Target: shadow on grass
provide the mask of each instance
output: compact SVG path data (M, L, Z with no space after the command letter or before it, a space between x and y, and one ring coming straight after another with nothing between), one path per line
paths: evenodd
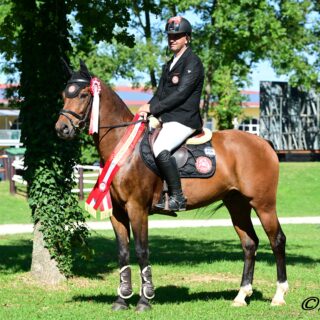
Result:
M202 300L200 301L218 300L222 300L233 301L239 291L233 290L225 290L219 291L201 292L189 293L189 288L185 287L168 286L164 286L156 289L156 302L160 304L184 302ZM264 298L261 292L257 290L254 290L253 294L249 300L248 298L248 303L250 300L269 301Z
M13 240L15 241L10 241L10 245L0 245L0 272L4 274L13 274L18 272L29 271L31 265L32 243L30 240Z
M225 300L231 303L236 296L239 291L233 290L227 290L207 292L200 292L190 293L189 288L185 287L167 286L163 286L156 289L156 293L155 302L156 304L179 303L197 301ZM74 296L70 302L86 302L103 303L112 304L116 299L116 295L111 295L100 294L96 295L80 295ZM270 301L264 298L261 292L255 289L254 292L250 299L247 299L247 301L250 305L250 301ZM138 301L140 297L138 295L134 295L128 302L135 305Z
M207 240L185 239L153 235L150 238L150 262L154 265L187 264L192 266L200 263L218 261L243 261L243 254L239 242L235 240L219 240L213 241ZM118 254L116 243L114 238L108 238L98 235L90 238L90 246L94 249L95 253L91 261L83 260L76 256L73 270L75 275L91 278L102 278L102 275L117 269ZM31 263L32 243L29 239L13 240L4 239L6 245L2 245L2 239L0 239L0 273L13 274L17 272L29 271ZM287 253L287 265L294 265L298 264L307 265L320 263L320 259L308 255L296 254L294 252L305 247L302 245L291 245ZM264 244L259 247L257 258L257 263L264 262L275 266L275 260L268 244ZM131 245L131 262L136 262L136 259L132 240Z
M150 253L150 261L152 265L160 264L161 265L181 264L196 265L201 263L219 261L243 261L243 253L238 240L194 240L160 236L154 235L150 237L149 245ZM74 271L77 276L85 276L91 278L100 277L99 274L105 273L117 269L118 253L116 243L114 239L107 239L100 236L91 238L90 242L95 251L95 255L92 261L85 261L77 259L74 265ZM302 245L291 245L286 257L287 265L295 265L297 264L308 265L320 263L320 260L307 255L297 254L290 253L305 247ZM269 244L261 244L258 250L257 263L264 262L275 267L275 260ZM134 250L133 241L131 241L130 251L131 257L131 264L137 261Z

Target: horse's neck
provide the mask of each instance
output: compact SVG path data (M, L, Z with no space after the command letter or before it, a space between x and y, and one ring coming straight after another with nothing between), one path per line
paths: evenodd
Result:
M133 115L123 101L119 98L117 94L108 87L103 84L103 87L101 92L100 111L100 126L111 126L120 124L126 122L132 121ZM103 128L99 129L99 133L95 140L96 145L98 149L100 156L104 162L108 159L123 135L127 127L122 127L118 128L112 128L114 129Z

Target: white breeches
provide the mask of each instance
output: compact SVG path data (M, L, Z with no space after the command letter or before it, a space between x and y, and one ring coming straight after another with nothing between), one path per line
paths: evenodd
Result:
M173 150L178 146L196 131L196 130L177 122L168 122L163 124L162 128L153 146L154 157L157 157L162 151L167 150L171 152Z

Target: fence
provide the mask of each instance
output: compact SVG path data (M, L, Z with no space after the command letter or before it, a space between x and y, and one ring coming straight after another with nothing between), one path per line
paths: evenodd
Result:
M74 166L74 180L77 184L79 188L72 189L71 192L79 194L79 200L84 200L84 193L92 191L93 184L94 185L99 174L100 168L99 166L79 165ZM5 178L4 180L8 179L10 183L10 193L15 195L16 191L16 184L25 185L26 187L27 183L22 176L24 169L25 171L23 159L18 159L12 160L12 157L3 156L7 158L6 159L6 168L3 170L6 170ZM90 185L90 187L86 186Z
M79 193L79 199L82 200L84 199L84 194L85 192L89 192L91 191L94 184L95 184L100 171L100 166L79 165L74 166L75 173L74 174L75 178L75 182L77 182L78 186L78 188L72 189L72 192ZM89 188L85 188L85 184L93 185ZM94 171L93 173L87 172L84 171ZM90 179L86 179L89 178L95 178L94 180Z

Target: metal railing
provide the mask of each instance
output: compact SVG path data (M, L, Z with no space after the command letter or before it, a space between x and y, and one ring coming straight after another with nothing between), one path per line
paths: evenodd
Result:
M74 193L78 193L79 197L79 201L84 199L84 194L90 192L95 184L100 171L100 166L78 165L74 166L74 181L77 183L78 187L71 190ZM16 184L25 185L26 187L27 183L22 176L20 171L25 171L23 159L19 159L13 160L10 156L5 160L7 161L6 168L6 176L10 183L10 193L15 195L16 191ZM90 185L90 187L86 189L85 185Z
M21 134L21 130L0 130L0 146L17 146L21 145L20 140Z

